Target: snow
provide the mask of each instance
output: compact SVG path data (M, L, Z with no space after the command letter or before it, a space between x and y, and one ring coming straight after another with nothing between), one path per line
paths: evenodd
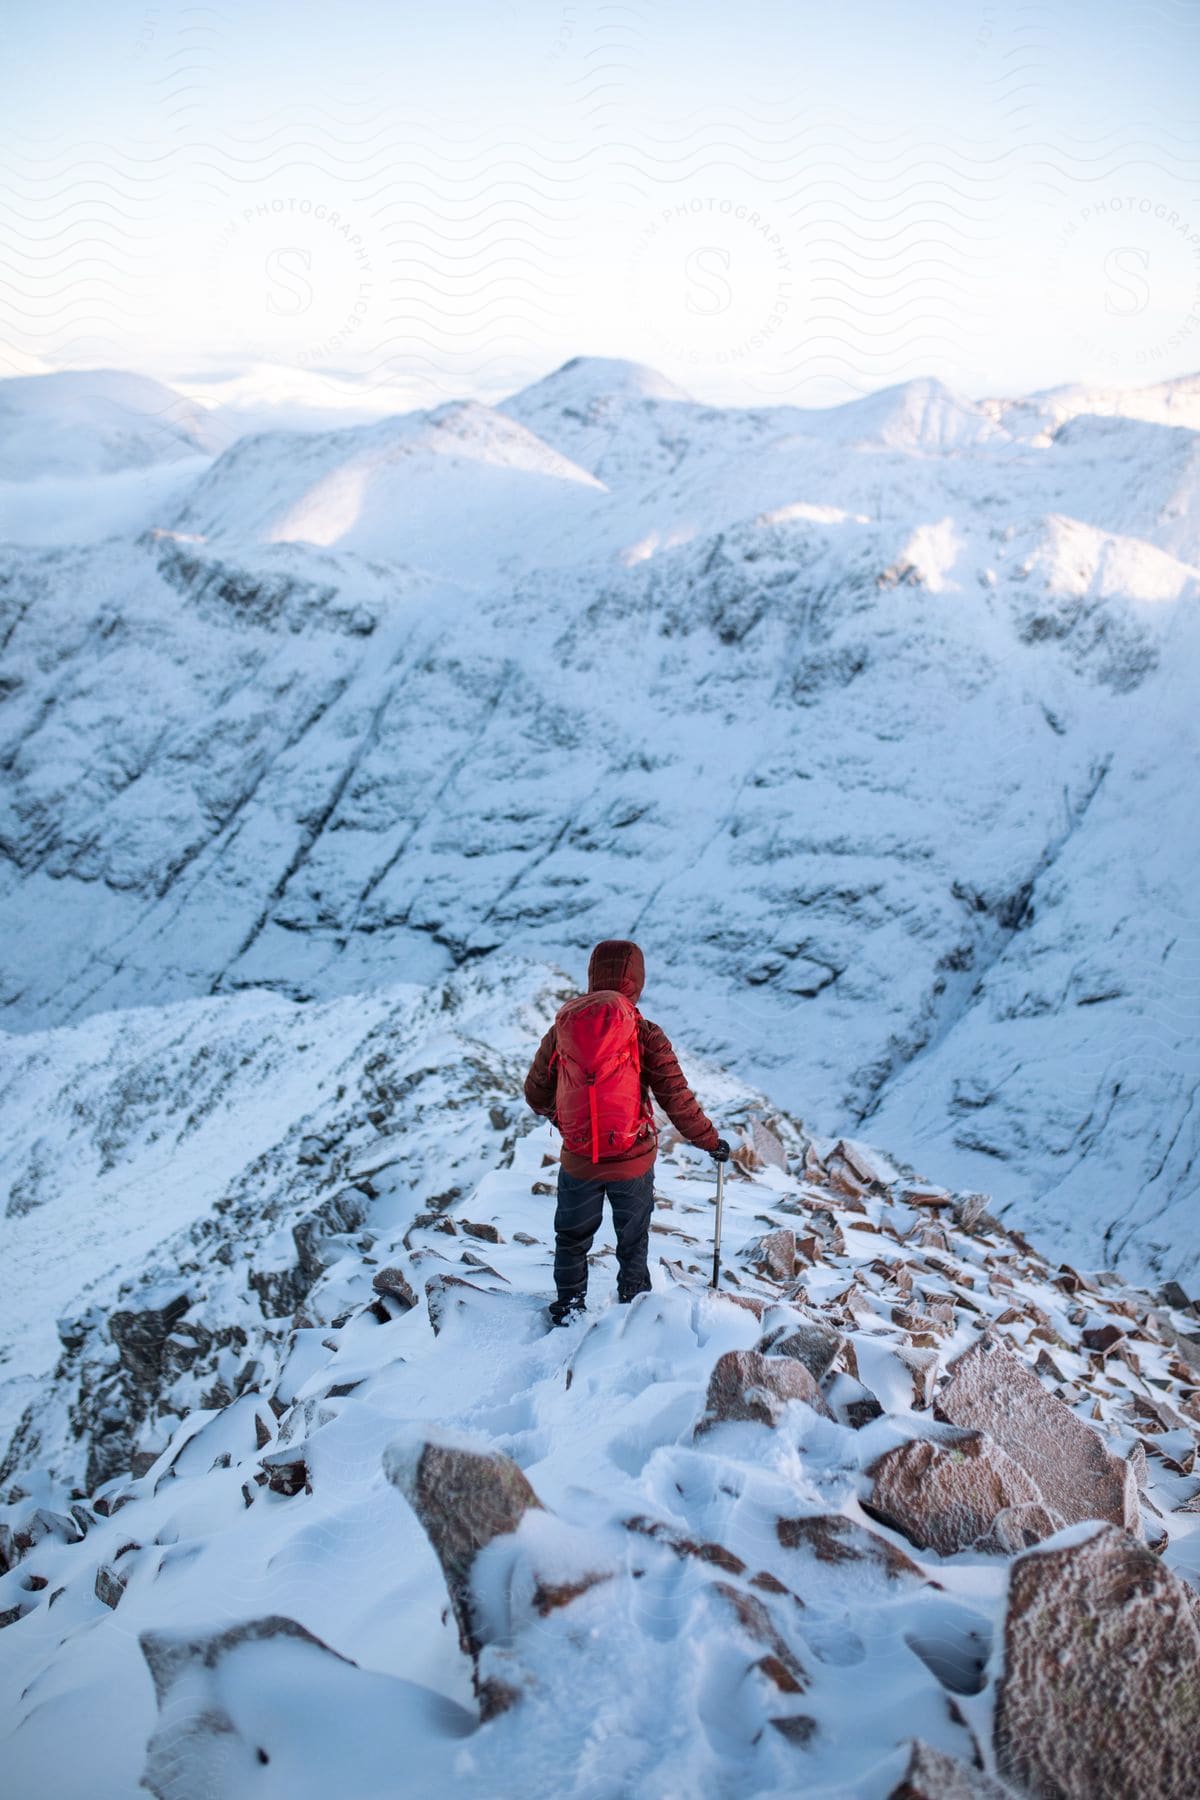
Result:
M380 556L482 583L500 570L556 560L542 527L564 510L562 557L570 553L572 532L587 522L589 497L603 492L602 484L519 425L472 401L324 434L263 434L241 440L200 482L175 519L176 526L205 540L336 547L368 557Z
M915 1734L968 1763L990 1737L991 1678L976 1680L1001 1624L1007 1563L977 1550L915 1559L940 1588L784 1545L777 1521L824 1514L902 1545L863 1511L871 1459L930 1425L913 1373L968 1347L986 1318L1031 1362L1048 1343L1074 1407L1122 1455L1147 1446L1166 1564L1199 1583L1191 1400L1167 1346L1196 1321L1127 1282L1200 1284L1195 687L1200 665L1200 377L1121 394L1083 388L973 401L919 380L830 409L707 407L644 366L583 356L495 406L456 399L327 428L322 394L264 368L181 392L114 371L0 381L0 1106L8 1207L0 1334L0 1525L43 1524L0 1588L1 1754L11 1792L134 1796L144 1770L169 1794L308 1794L393 1792L399 1768L417 1792L888 1796ZM530 1053L598 937L629 933L647 950L646 1013L665 1024L713 1117L749 1148L757 1118L785 1142L788 1169L747 1162L727 1183L725 1296L708 1294L713 1176L707 1158L669 1139L657 1171L653 1292L620 1309L602 1234L586 1318L547 1336L555 1141L519 1098ZM479 1671L523 1697L483 1725L435 1556L404 1495L425 1442L511 1456L545 1507L479 1556L476 1597L490 1636ZM760 1323L731 1293L761 1292L771 1326L827 1316L855 1347L825 1388L835 1415L865 1384L886 1411L859 1430L793 1400L775 1428L730 1421L694 1437L717 1357L759 1346ZM756 1285L749 1246L783 1225L821 1245L796 1294ZM1098 1372L1078 1336L1113 1310L1139 1324L1137 1383L1117 1357ZM953 1322L916 1347L894 1313L950 1301ZM1052 1264L1117 1273L1073 1299ZM824 1184L822 1159L871 1191L863 1204ZM414 1287L416 1308L371 1281L391 1265ZM962 1220L979 1204L1002 1222L974 1237ZM542 1611L546 1584L587 1589Z
M858 1432L793 1402L775 1429L738 1422L693 1436L716 1358L758 1342L758 1320L728 1295L754 1289L743 1259L765 1224L794 1224L808 1191L836 1210L842 1202L778 1169L727 1179L723 1294L706 1288L715 1189L709 1160L684 1145L665 1151L656 1174L654 1289L626 1309L615 1304L611 1226L597 1240L587 1315L562 1331L545 1331L555 1134L515 1108L516 1132L486 1122L496 1101L463 1085L485 1019L498 1017L488 1084L497 1095L554 989L511 959L501 988L479 968L456 978L433 1004L412 990L382 995L348 1056L334 1042L348 1003L302 1008L245 996L210 1002L281 1050L304 1020L345 1098L310 1079L315 1104L269 1156L241 1132L249 1193L284 1223L350 1169L373 1169L369 1229L355 1241L331 1239L301 1325L231 1313L232 1296L264 1250L229 1217L213 1239L170 1225L159 1259L189 1265L209 1322L241 1316L260 1369L253 1387L222 1408L188 1409L146 1473L102 1484L113 1513L92 1517L82 1544L42 1539L0 1590L29 1608L0 1638L6 1792L26 1800L52 1786L64 1799L132 1800L144 1766L168 1794L384 1794L401 1777L423 1793L782 1795L785 1791L888 1796L913 1734L969 1763L990 1729L989 1649L999 1634L1008 1571L1003 1556L921 1553L863 1513L864 1471L889 1444L934 1428L915 1405L885 1301L856 1321L857 1368L891 1413ZM486 1673L522 1690L518 1704L480 1727L441 1572L405 1494L426 1443L512 1457L545 1507L483 1551L471 1576ZM1014 1252L962 1236L948 1256L913 1249L903 1210L879 1193L841 1216L847 1247L806 1283L809 1307L856 1275L868 1294L881 1266L906 1262L927 1289L986 1300L985 1276ZM381 1323L370 1310L372 1273L391 1262L407 1268L417 1285L451 1273L469 1283L435 1335L425 1304ZM704 1101L738 1139L762 1101L689 1056ZM830 1559L777 1531L777 1520L832 1517L864 1547ZM388 1045L396 1132L374 1137L358 1082ZM476 1177L440 1212L427 1203L482 1126ZM1065 1333L1070 1300L1022 1257L1021 1283ZM290 1497L255 1484L256 1472L302 1456L308 1482ZM1188 1567L1190 1521L1173 1514L1171 1559ZM114 1613L95 1592L102 1567L125 1581ZM960 1312L943 1360L972 1340L974 1312ZM898 1174L870 1142L850 1146L886 1180ZM230 1125L247 1103L236 1079L220 1083ZM912 1558L911 1574L885 1574L880 1542ZM496 1221L501 1243L471 1237L466 1221ZM549 1585L580 1594L544 1611L537 1596ZM1112 1399L1101 1427L1120 1442L1120 1401ZM816 1719L792 1741L770 1719ZM199 1215L206 1189L199 1157L190 1172ZM42 1480L40 1504L62 1507L62 1488ZM33 1567L48 1587L34 1594L15 1585ZM135 1168L154 1148L131 1143L126 1159ZM197 1006L173 1010L193 1031ZM107 1019L62 1035L101 1034ZM1071 1371L1087 1360L1056 1349ZM0 1509L16 1522L30 1502ZM769 1319L796 1316L777 1300Z

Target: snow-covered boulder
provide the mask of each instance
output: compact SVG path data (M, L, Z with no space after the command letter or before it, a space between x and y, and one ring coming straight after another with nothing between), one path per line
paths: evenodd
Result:
M1129 1530L1139 1530L1136 1488L1131 1465L1109 1452L1098 1435L1045 1390L1033 1372L997 1337L985 1336L951 1365L949 1379L937 1394L935 1409L939 1417L957 1426L985 1434L1033 1479L1034 1493L1022 1498L1041 1499L1066 1522L1105 1518Z
M1055 1794L1066 1800L1093 1800L1100 1795L1142 1800L1177 1800L1194 1788L1200 1696L1200 1603L1152 1552L1110 1525L1097 1531L1075 1528L1017 1558L1011 1569L994 1732L998 1767L1022 1792Z

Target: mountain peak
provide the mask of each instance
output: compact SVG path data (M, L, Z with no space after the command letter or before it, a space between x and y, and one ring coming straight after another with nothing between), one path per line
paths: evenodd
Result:
M693 397L658 371L646 365L626 359L580 355L572 358L548 375L511 395L502 405L528 404L578 407L595 400L614 399L635 401L647 399L691 403Z
M864 438L895 448L946 449L1000 435L986 411L974 402L959 395L934 376L914 378L881 388L832 410L842 422Z
M217 448L217 436L205 409L153 377L115 368L57 370L0 379L0 477L23 480L40 475L77 476L106 474L210 454Z

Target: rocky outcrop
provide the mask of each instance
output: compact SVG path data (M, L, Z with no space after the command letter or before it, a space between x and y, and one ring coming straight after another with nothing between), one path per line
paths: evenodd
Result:
M286 1498L312 1491L311 1475L305 1457L294 1450L280 1449L263 1458L260 1465L269 1490Z
M742 1253L746 1262L758 1272L776 1281L783 1282L790 1281L796 1270L796 1234L791 1228L781 1227L765 1235Z
M485 1640L472 1593L472 1573L477 1556L495 1539L515 1531L527 1512L542 1505L519 1467L507 1457L442 1432L394 1444L384 1456L386 1478L406 1497L428 1537L442 1567L463 1650L476 1659Z
M195 1800L196 1794L220 1792L231 1783L234 1768L252 1751L243 1741L225 1702L219 1697L213 1677L224 1660L245 1646L282 1641L310 1646L322 1656L346 1661L300 1624L287 1617L269 1616L202 1637L172 1632L146 1632L138 1639L153 1681L159 1712L159 1724L147 1743L146 1760L140 1784L159 1800ZM269 1753L260 1746L259 1760L265 1762Z
M97 1569L94 1587L96 1597L105 1605L115 1610L124 1594L126 1585L126 1577L107 1563L101 1563Z
M458 1223L462 1232L479 1240L496 1244L502 1244L504 1240L497 1227L489 1222L476 1222L460 1219Z
M1008 1550L1008 1538L1019 1529L1007 1521L1015 1511L1032 1531L1039 1519L1050 1521L1038 1489L1022 1468L981 1432L963 1432L948 1440L913 1439L884 1453L868 1470L872 1488L862 1504L875 1516L907 1536L915 1545L947 1556L968 1548ZM996 1534L996 1520L1005 1515L1004 1541Z
M708 1386L704 1413L696 1428L697 1436L724 1422L747 1421L775 1427L790 1401L801 1400L827 1418L832 1416L821 1392L805 1365L791 1358L765 1356L756 1350L725 1352L715 1365Z
M468 1710L415 1684L364 1670L290 1617L269 1615L205 1635L166 1631L146 1632L138 1640L153 1680L158 1709L157 1725L148 1742L141 1784L159 1800L194 1800L257 1793L317 1793L324 1769L341 1771L347 1791L381 1793L396 1791L397 1744L420 1743L427 1759L432 1747L444 1742L448 1756L477 1723ZM372 1716L387 1720L386 1731L364 1732L364 1721Z
M418 1298L405 1273L397 1267L389 1266L377 1271L372 1278L372 1288L377 1295L395 1302L399 1311L410 1311L419 1304Z
M1136 1487L1132 1467L1107 1450L1100 1437L1062 1403L1045 1390L1035 1374L997 1336L987 1335L951 1364L949 1382L937 1393L934 1410L938 1417L960 1427L985 1433L1036 1483L1034 1495L1068 1523L1101 1518L1134 1532L1140 1526Z
M430 1322L435 1335L440 1334L454 1318L474 1304L478 1304L480 1297L495 1293L461 1277L448 1274L436 1274L425 1281L425 1295Z
M712 1589L730 1608L739 1627L760 1651L752 1666L781 1696L789 1700L804 1694L811 1686L810 1674L775 1625L763 1600L725 1581L715 1581ZM808 1713L791 1713L772 1717L769 1722L792 1742L805 1743L817 1732L817 1721Z
M176 1323L189 1308L189 1296L185 1290L166 1297L150 1296L140 1307L113 1311L108 1320L108 1329L123 1366L140 1386L153 1390L161 1372L164 1345Z
M767 1329L758 1347L764 1354L789 1357L803 1364L818 1384L824 1379L843 1346L844 1340L836 1330L818 1320L802 1319Z
M1200 1636L1196 1607L1181 1583L1152 1552L1109 1525L1089 1537L1045 1546L1018 1557L1011 1568L1004 1636L1004 1664L996 1697L995 1748L999 1771L1024 1792L1072 1800L1176 1800L1195 1792L1200 1744Z

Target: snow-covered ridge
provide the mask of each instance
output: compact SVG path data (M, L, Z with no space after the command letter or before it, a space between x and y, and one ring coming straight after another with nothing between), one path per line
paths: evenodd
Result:
M1058 1253L1194 1284L1196 1237L1196 867L1189 792L1196 749L1200 436L1181 424L1083 414L1034 434L920 381L834 409L706 407L639 367L583 357L496 407L456 403L335 432L258 434L234 444L147 530L93 547L0 554L0 1003L13 1030L55 1029L103 1011L263 989L307 1004L442 974L509 949L574 968L597 936L628 930L646 942L657 1001L686 1039L825 1131L870 1129L1052 1235Z
M603 485L515 421L470 400L330 433L263 434L241 439L206 472L172 522L176 530L216 542L302 543L440 567L466 579L488 577L505 558L506 538L529 541L563 506L579 510L589 491L603 493ZM535 535L533 552L541 563L550 559L550 546Z
M212 453L221 441L205 410L164 383L125 371L102 369L0 378L0 480L28 480L53 476L99 476Z
M509 1104L513 1073L559 987L514 964L464 971L445 989L391 996L347 1053L331 1040L310 1108L246 1173L203 1231L166 1240L162 1270L64 1326L56 1405L78 1407L85 1372L106 1369L111 1396L143 1396L143 1433L94 1487L10 1462L0 1532L11 1571L0 1579L0 1679L8 1695L4 1762L16 1794L81 1792L66 1720L89 1700L88 1793L109 1796L282 1795L388 1792L402 1733L405 1779L424 1792L753 1794L1024 1796L1056 1776L1068 1800L1121 1790L1172 1800L1191 1745L1185 1710L1163 1705L1198 1657L1200 1320L1175 1290L1157 1295L1050 1260L991 1217L981 1196L949 1190L856 1141L814 1140L719 1071L698 1067L702 1096L739 1144L727 1186L721 1294L709 1293L713 1175L708 1159L665 1136L656 1183L654 1291L617 1308L606 1231L596 1245L589 1315L566 1331L545 1333L556 1140ZM1090 1680L1081 1692L1071 1657L1090 1618ZM328 1034L337 1012L292 1009ZM209 1390L179 1417L189 1382ZM1131 1585L1147 1599L1109 1613ZM213 1084L237 1108L237 1078ZM132 1168L153 1150L130 1142Z

